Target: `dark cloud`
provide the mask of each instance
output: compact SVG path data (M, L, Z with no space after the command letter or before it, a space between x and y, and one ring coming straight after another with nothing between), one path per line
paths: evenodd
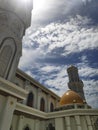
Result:
M95 25L96 24L98 23L98 0L90 0L92 1L86 0L86 2L84 2L81 0L69 0L71 1L66 0L58 1L60 0L56 1L58 0L53 0L49 6L49 8L47 4L44 8L44 10L40 10L39 12L35 12L35 10L32 17L33 25L39 24L37 25L44 25L48 24L52 22L58 21L61 20L59 21L64 21L65 19L65 21L69 20L69 17L75 17L77 15L86 16L92 19Z

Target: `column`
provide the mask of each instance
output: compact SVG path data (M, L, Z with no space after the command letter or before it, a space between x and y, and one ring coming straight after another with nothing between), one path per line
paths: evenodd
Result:
M47 112L50 112L50 105L51 101L50 103L51 99L50 101L51 97L48 93L47 98Z
M64 119L62 118L55 118L55 130L64 130Z
M20 116L19 118L18 127L17 125L17 130L22 130L23 128L23 122L24 116Z
M75 116L76 126L77 126L77 130L82 130L81 125L80 116Z
M37 96L38 94L37 99L37 109L40 110L40 101L42 92L40 88L38 88L38 90L37 94L38 92Z
M40 121L39 120L35 120L35 130L39 130L40 128Z
M86 116L87 126L88 126L88 130L93 130L92 124L90 118L90 116Z
M9 130L11 125L13 114L14 111L16 106L17 99L14 98L9 96L10 97L7 97L5 104L5 106L2 112L2 115L0 117L0 130Z
M71 130L71 126L70 117L65 117L66 130Z

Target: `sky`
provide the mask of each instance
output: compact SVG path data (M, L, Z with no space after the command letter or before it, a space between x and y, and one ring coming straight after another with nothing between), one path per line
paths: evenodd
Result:
M68 89L68 80L67 68L71 65L78 67L80 79L83 81L84 85L84 91L86 100L88 104L94 108L98 108L98 0L61 0L63 1L57 0L40 0L40 4L38 0L34 0L34 8L32 11L32 15L31 26L26 30L26 34L23 38L23 50L21 60L20 58L19 68L31 76L46 87L48 88L57 94L57 95L62 96Z

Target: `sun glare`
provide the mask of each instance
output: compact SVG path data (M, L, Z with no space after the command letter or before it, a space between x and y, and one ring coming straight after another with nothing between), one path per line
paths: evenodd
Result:
M33 0L34 8L34 9L38 9L36 10L44 8L46 1L47 0Z
M22 0L19 2L24 3L28 2L26 1L28 0Z

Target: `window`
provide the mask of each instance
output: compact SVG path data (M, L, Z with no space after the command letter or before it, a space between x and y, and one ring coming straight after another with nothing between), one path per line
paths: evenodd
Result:
M30 129L27 125L24 130L30 130Z
M10 130L12 130L12 126L11 125Z
M27 102L27 106L33 107L34 103L34 96L32 92L30 92L28 96Z
M55 130L55 128L52 124L51 122L48 126L47 130Z
M54 108L54 106L52 102L50 105L50 111L53 112Z
M45 101L42 97L40 103L40 109L41 111L45 111Z
M98 130L98 117L95 123L94 122L95 130Z

